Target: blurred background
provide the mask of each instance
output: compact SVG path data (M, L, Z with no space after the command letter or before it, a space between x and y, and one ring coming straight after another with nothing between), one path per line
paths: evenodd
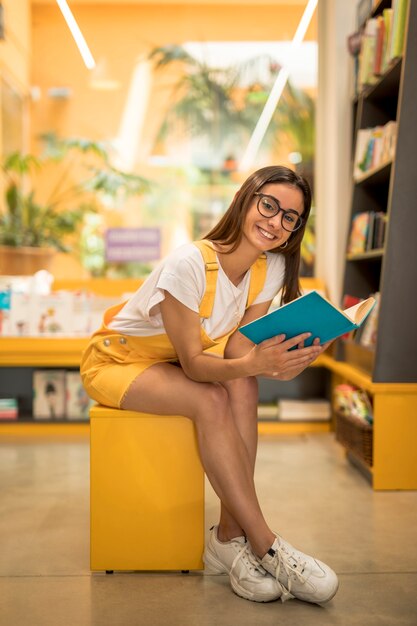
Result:
M253 0L229 0L225 6L216 0L152 1L73 0L69 3L52 0L2 0L3 37L0 46L1 74L1 135L3 204L22 208L24 215L7 223L8 237L0 243L18 246L46 246L55 250L49 270L57 277L133 277L146 275L162 255L183 243L203 236L225 211L242 181L254 170L268 164L285 164L306 176L314 189L315 133L318 63L317 20L315 4L304 0L264 0L261 6ZM314 208L303 247L302 275L314 274L316 212ZM90 54L81 55L64 15L67 6ZM259 123L271 94L278 87L279 92L267 121L259 129ZM303 38L296 46L293 40L309 7ZM44 235L44 240L33 238L33 232ZM255 128L258 132L258 143L253 144Z

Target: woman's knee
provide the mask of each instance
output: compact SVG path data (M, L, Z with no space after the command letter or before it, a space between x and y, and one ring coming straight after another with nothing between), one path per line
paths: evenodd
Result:
M230 396L234 398L249 404L256 403L258 402L258 382L256 377L248 377L235 379L227 382L226 387Z
M230 419L230 400L226 389L221 384L215 383L204 384L204 389L201 390L201 395L198 404L198 408L196 418L203 419L207 417L211 422L218 422L226 419Z

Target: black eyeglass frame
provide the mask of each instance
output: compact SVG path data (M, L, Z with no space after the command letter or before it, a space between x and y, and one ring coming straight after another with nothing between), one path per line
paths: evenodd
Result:
M254 195L259 197L257 203L257 209L261 216L266 218L270 217L274 217L282 212L281 221L281 225L284 230L291 233L295 232L300 229L303 225L305 221L296 211L291 209L287 210L282 209L277 199L270 195L259 192L255 192ZM263 197L271 199L277 206L277 211L271 215L267 215L263 214L260 208L260 204ZM288 214L291 215L296 216L298 222L295 228L291 230L287 229L284 224L282 217Z

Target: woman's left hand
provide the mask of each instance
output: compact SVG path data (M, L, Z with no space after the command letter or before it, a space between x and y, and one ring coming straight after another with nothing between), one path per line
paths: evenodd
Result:
M321 349L319 353L311 357L309 361L301 367L296 367L289 369L284 373L276 372L266 372L262 374L262 376L275 379L276 380L281 380L286 381L291 380L296 377L309 366L331 345L332 341L329 341L320 346ZM320 345L320 338L315 338L312 345ZM304 342L300 342L297 347L302 349L304 346Z

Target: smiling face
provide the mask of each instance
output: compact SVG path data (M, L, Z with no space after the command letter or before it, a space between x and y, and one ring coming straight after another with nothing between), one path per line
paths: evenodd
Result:
M254 196L252 203L246 215L243 230L243 237L259 251L266 251L271 250L283 245L291 237L292 233L284 229L281 222L283 214L281 211L273 217L265 217L260 214L257 208L259 196ZM279 206L284 210L288 210L295 211L299 216L303 216L304 206L304 200L302 192L295 186L279 183L266 183L259 191L263 194L270 196L278 201Z

